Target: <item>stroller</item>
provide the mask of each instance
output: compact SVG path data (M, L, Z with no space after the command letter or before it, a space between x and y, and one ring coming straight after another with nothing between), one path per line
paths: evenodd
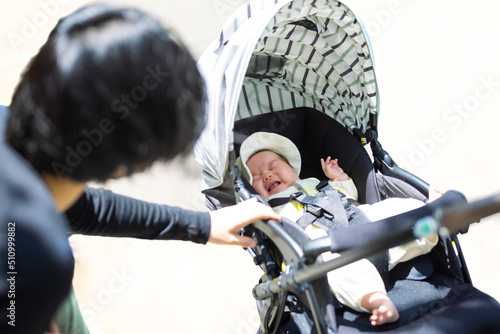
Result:
M194 147L196 158L202 165L207 205L212 211L256 195L253 187L239 177L235 163L241 143L251 134L258 131L275 132L292 140L302 154L301 176L323 178L319 159L328 156L339 158L343 169L350 175L357 187L361 203L371 204L391 197L414 198L427 201L429 185L418 177L398 167L378 141L377 117L379 110L379 98L370 44L362 24L344 3L328 0L255 0L241 7L229 18L218 39L212 43L200 59L199 68L207 80L208 106L207 127ZM398 333L500 333L500 305L492 298L473 287L455 232L465 232L469 224L483 217L500 211L499 195L478 203L468 204L462 194L450 191L437 201L410 212L366 225L361 229L354 226L330 233L328 237L311 240L299 226L282 221L257 222L241 231L257 240L257 247L248 250L263 271L263 276L253 291L259 310L261 324L259 333L354 333L375 332ZM388 294L398 307L400 318L397 322L376 327L369 325L368 314L360 313L339 304L329 289L326 273L362 258L371 256L414 239L417 223L422 224L424 217L434 217L434 231L440 231L440 240L430 253L397 265L384 277ZM341 257L323 263L318 256L325 251L338 252ZM370 144L372 158L364 147Z

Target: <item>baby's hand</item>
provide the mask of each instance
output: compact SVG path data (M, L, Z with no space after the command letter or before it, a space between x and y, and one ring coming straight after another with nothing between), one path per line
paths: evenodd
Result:
M322 158L321 157L321 162L322 168L325 174L330 180L335 181L342 181L349 180L349 177L338 164L338 159L332 159L329 155L326 160L326 161Z

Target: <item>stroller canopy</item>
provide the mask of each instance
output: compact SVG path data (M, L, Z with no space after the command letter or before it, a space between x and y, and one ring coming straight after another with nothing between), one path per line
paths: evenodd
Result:
M322 112L344 125L351 132L359 128L363 133L370 128L370 115L378 112L379 100L370 44L361 24L350 9L339 1L315 0L260 0L250 2L238 9L227 21L218 39L212 43L200 58L198 65L207 82L208 104L207 126L195 146L195 154L198 161L204 168L203 175L205 185L211 189L223 183L228 163L228 154L233 148L233 126L235 121L252 116L300 107L309 107Z

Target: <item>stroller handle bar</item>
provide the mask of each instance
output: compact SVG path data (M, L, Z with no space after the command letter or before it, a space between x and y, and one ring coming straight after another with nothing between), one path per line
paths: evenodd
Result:
M305 268L297 270L288 274L284 274L272 281L267 281L256 286L253 290L253 294L256 299L263 299L271 297L272 295L281 291L296 289L300 285L323 277L329 272L356 261L415 239L413 227L406 227L395 232L359 246L348 249L340 253L341 256L326 262L320 263L315 263ZM442 227L441 231L452 232L457 231L483 218L500 212L500 193L467 204L436 211L435 219L440 223ZM309 241L303 244L304 252L304 256L310 256L331 250L330 237L325 237Z
M472 223L477 222L481 219L500 212L500 192L498 193L470 203L468 205L448 208L444 209L440 218L441 224L451 231L455 232L467 227Z
M410 228L412 230L413 238L419 238L423 236L421 227L424 225L424 230L427 229L429 234L438 232L442 235L447 235L455 233L464 229L483 218L494 214L500 212L500 193L466 204L450 206L443 209L439 208L435 209L429 216L420 218L415 225L410 219L401 228L406 229ZM348 229L350 230L340 230L335 233L325 237L306 241L303 245L304 253L307 257L314 258L325 251L336 252L342 251L353 247L357 247L376 239L382 241L384 236L392 233L394 228L389 222L384 226L385 221L395 220L397 218L390 218L378 222L378 226L365 225L362 227L355 226ZM438 225L432 226L426 223L432 220ZM358 238L350 238L348 234L353 235L355 231Z

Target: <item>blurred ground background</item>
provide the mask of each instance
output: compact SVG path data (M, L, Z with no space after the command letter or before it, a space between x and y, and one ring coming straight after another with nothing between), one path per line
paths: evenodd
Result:
M500 191L499 154L498 145L500 115L497 111L500 104L500 22L498 18L500 5L497 1L433 0L375 0L369 1L351 0L346 2L358 15L370 34L376 62L376 71L381 95L380 140L396 161L425 180L444 189L458 189L472 200ZM258 318L251 290L261 275L249 256L239 247L205 246L182 242L168 242L74 236L70 239L76 258L75 290L91 332L96 334L171 333L256 333ZM0 0L0 72L0 103L9 103L11 93L24 66L42 44L58 18L91 1L75 0L26 0L19 2ZM191 156L168 164L159 164L139 175L101 185L123 194L146 200L200 210L206 210L201 192L200 168ZM143 1L115 0L109 3L138 7L152 13L180 35L197 58L218 33L226 17L243 2L239 0ZM500 301L500 249L498 245L500 234L500 215L495 215L470 228L469 234L459 237L474 284Z

